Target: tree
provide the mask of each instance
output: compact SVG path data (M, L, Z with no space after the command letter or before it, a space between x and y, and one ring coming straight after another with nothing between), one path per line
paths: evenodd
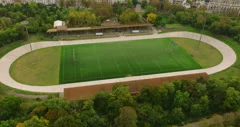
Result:
M152 106L149 104L144 103L146 104L141 104L137 106L138 125L139 126L157 126L155 127L162 126L167 126L170 121L171 121L169 117L168 119L168 115L167 113L162 107L158 105L154 106Z
M169 0L166 0L164 4L164 8L163 6L164 11L169 11L171 8L171 2L170 4Z
M239 109L240 105L240 92L236 90L232 87L229 87L226 92L226 94L224 98L223 106L223 110L224 109L228 111L231 110L235 110Z
M135 7L138 3L138 1L136 0L132 0L133 6Z
M199 103L201 107L201 111L202 115L206 115L210 112L209 109L209 103L210 103L207 95L205 95L201 97Z
M158 10L160 10L161 6L161 4L160 0L151 0L150 3L150 5Z
M200 104L193 104L190 109L190 114L195 117L203 116L202 115L202 110Z
M133 127L137 127L136 123L137 121L137 115L135 110L131 107L122 107L120 110L121 113L120 114L115 120L115 126L118 127L128 127L126 126Z
M147 5L147 1L146 0L142 0L141 4L141 8L145 9Z
M25 127L47 127L49 123L49 121L43 118L40 118L40 120L37 116L33 116L31 119L24 121L24 123Z
M120 18L119 18L121 23L123 24L127 24L138 23L141 21L140 18L141 17L137 14L139 13L137 13L131 9L127 9L127 10L123 12L120 16Z
M74 12L70 12L68 18L69 23L67 24L70 26L76 26L77 24L77 17L75 13Z
M9 120L1 121L0 123L0 127L12 127L17 125L17 121L10 119Z
M122 13L124 10L125 9L123 5L122 7L122 5L119 1L113 4L113 13L118 15L122 14Z
M195 27L200 28L202 28L205 22L206 22L206 18L204 17L202 16L204 15L198 15L197 17L197 21L195 25Z
M93 101L94 101L94 108L98 114L99 113L101 115L107 114L108 111L107 110L109 96L108 94L104 92L100 92L100 93L95 94Z
M111 4L107 2L103 1L105 2L95 2L92 4L92 8L94 13L95 14L100 17L102 21L106 19L111 18L113 15L113 8Z
M170 16L168 18L168 23L171 23L169 24L174 23L176 22L176 16L172 14L170 14Z
M150 6L147 6L144 12L143 17L148 17L146 16L150 13L156 13L156 8L149 5Z
M155 23L157 15L153 13L149 13L147 16L147 21L153 24Z
M128 8L132 8L133 6L133 0L127 0L127 6Z
M14 117L20 114L21 110L20 105L22 102L23 101L19 98L14 96L8 96L4 97L4 98L0 100L0 120L6 120L12 117Z
M185 115L182 110L182 108L174 108L171 112L171 119L173 123L182 123L180 122L184 121L185 117Z
M176 94L174 100L174 107L178 107L183 109L184 111L188 111L189 109L190 104L189 106L190 103L188 102L190 101L189 94L188 92L182 92L178 90L177 89Z
M81 0L82 5L87 8L89 8L91 6L92 2L91 0Z
M78 127L78 126L76 122L74 117L70 115L66 116L61 117L54 122L54 127Z

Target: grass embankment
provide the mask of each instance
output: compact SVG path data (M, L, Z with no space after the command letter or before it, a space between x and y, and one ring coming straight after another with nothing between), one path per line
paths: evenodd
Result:
M17 81L25 84L34 85L54 85L58 84L59 78L58 80L59 74L59 64L61 51L61 47L49 47L51 48L46 48L37 50L30 53L28 53L16 60L12 65L10 71L11 76Z
M209 31L206 30L202 33L204 34L215 38L222 41L223 42L230 46L235 52L237 56L237 60L234 65L227 69L223 71L211 75L212 78L222 78L239 77L240 75L240 43L237 42L231 38L226 36L215 34ZM174 31L185 31L200 33L201 31L201 30L194 28L190 26L187 26L179 24L167 24L166 27L169 28L174 29ZM171 30L169 31L167 30L163 32L172 32ZM212 60L211 62L213 62ZM179 27L179 30L178 29Z
M189 53L190 53L197 62L204 68L212 67L219 64L222 60L222 56L220 52L215 48L212 46L205 43L200 42L196 40L191 39L187 39L187 41L183 38L174 38L175 41L176 39L176 43L183 48Z

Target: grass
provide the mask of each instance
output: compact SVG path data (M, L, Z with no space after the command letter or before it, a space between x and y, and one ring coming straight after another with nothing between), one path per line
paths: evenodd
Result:
M112 43L93 44L77 45L66 46L62 47L61 59L60 76L60 83L68 83L85 81L102 79L106 79L120 77L125 77L137 75L142 75L167 72L172 72L186 70L197 69L202 68L187 52L177 45L171 42L171 39L167 38L163 38L161 39L156 39L140 40Z
M28 53L16 60L12 65L10 71L11 76L17 81L25 84L34 85L53 85L58 84L59 78L58 80L59 74L59 63L60 59L61 47L53 47L49 48L46 48L37 50L30 53Z
M239 77L240 75L240 43L237 42L231 38L226 36L215 34L209 31L205 30L203 33L206 35L210 36L222 41L223 42L230 46L235 52L237 56L237 60L234 65L225 70L222 71L211 75L212 78L224 78ZM167 29L168 27L172 28L176 28L175 30L175 32L177 28L180 28L179 31L183 31L183 27L185 31L193 32L198 33L202 32L201 31L201 30L194 28L190 26L187 26L179 24L168 24L166 25ZM162 32L165 33L169 31L167 31Z
M187 39L187 42L185 38L174 38L174 39L178 45L184 49L193 56L194 59L204 68L212 67L219 64L222 60L222 56L220 52L217 49L210 45L206 43L199 43L199 41L191 39ZM198 47L199 44L199 49Z

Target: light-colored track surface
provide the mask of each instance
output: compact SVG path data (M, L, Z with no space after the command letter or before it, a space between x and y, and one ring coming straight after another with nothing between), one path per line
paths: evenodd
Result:
M177 72L166 73L146 75L140 76L127 77L121 78L92 81L73 83L64 84L52 86L32 86L20 83L11 78L9 72L11 64L18 58L26 53L30 52L30 45L28 44L20 47L10 52L0 59L0 82L8 86L18 89L35 92L63 92L64 88L76 87L81 86L95 85L108 83L112 83L129 81L147 79L162 77L174 76L181 75L199 73L205 72L208 74L212 74L226 69L235 63L237 57L235 53L229 46L222 42L214 38L208 36L202 35L202 41L211 45L220 51L223 56L223 59L221 63L213 67L204 69L193 70ZM99 43L110 42L114 43L120 41L136 40L145 39L161 38L170 37L177 37L188 38L192 39L199 40L200 34L188 32L172 32L170 33L158 34L142 36L119 37L115 38L94 39L90 40L63 41L53 42L44 42L32 43L33 50L37 50L37 49L55 46L72 45L78 44Z

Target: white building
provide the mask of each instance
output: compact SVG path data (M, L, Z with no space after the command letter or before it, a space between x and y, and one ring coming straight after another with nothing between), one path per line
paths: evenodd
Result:
M205 0L193 0L192 2L192 6L198 8L206 5L206 4Z
M239 15L240 13L240 0L210 0L208 4L208 10L209 12L220 13L226 13L230 11L233 11L238 13Z

